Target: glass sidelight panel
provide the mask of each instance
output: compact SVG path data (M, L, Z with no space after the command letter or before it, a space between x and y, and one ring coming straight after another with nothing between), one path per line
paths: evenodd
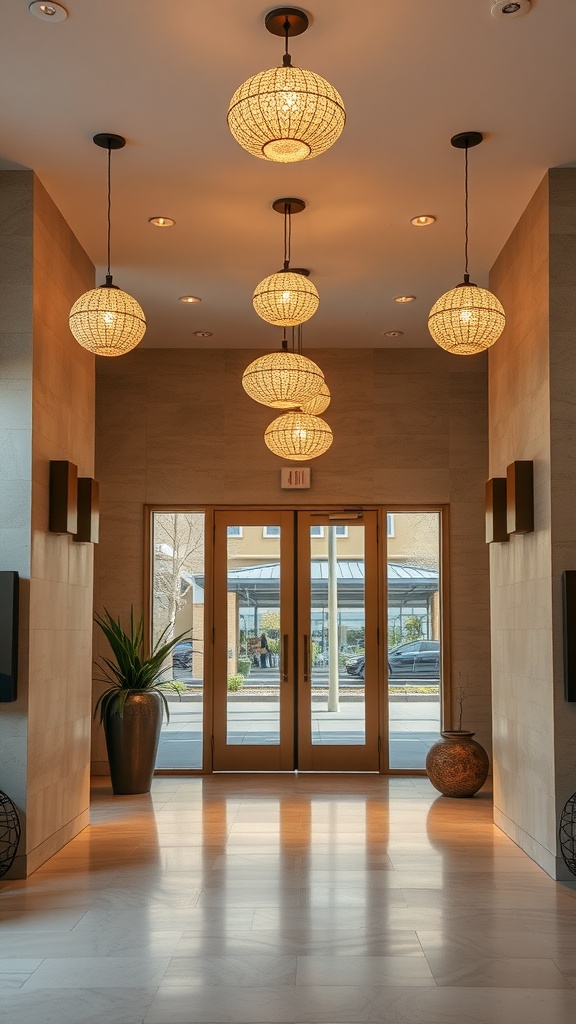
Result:
M167 640L181 634L186 634L175 647L164 669L163 678L170 711L170 722L163 721L156 763L156 768L171 769L202 768L202 758L204 654L205 513L192 511L180 512L157 512L152 513L152 640L155 645L162 636Z
M280 656L281 526L277 525L247 525L227 527L227 669L226 744L231 745L280 745Z
M364 669L365 659L365 525L328 524L324 526L310 525L310 651L306 652L311 666L311 740L313 745L358 745L366 742Z
M440 712L441 670L442 663L441 604L440 512L395 512L388 516L387 545L389 742L389 768L394 769L424 769L427 751L439 737L441 716Z

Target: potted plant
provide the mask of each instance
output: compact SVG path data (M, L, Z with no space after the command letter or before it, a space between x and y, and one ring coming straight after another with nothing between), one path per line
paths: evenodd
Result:
M132 608L130 614L130 630L126 632L118 621L105 609L103 615L95 614L95 621L108 641L113 657L101 659L99 665L109 685L96 701L94 717L100 712L100 722L104 726L113 792L117 794L135 794L149 792L153 774L164 709L169 721L169 708L164 689L171 684L161 680L167 657L186 633L165 642L166 631L162 634L149 657L144 657L144 624L142 616L136 625Z
M442 795L450 797L471 797L482 787L488 775L489 767L489 758L483 746L473 739L474 732L462 729L463 707L466 696L466 688L460 684L457 697L459 712L458 729L441 731L442 739L436 742L429 750L426 759L426 772L432 784Z

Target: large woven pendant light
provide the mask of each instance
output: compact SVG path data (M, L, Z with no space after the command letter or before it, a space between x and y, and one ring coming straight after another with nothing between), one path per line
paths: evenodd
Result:
M470 282L468 271L468 149L482 143L483 135L477 132L465 132L454 136L450 141L453 147L465 150L465 270L463 282L440 297L429 312L428 325L432 337L439 346L454 354L472 355L488 349L498 340L505 326L505 312L497 297L489 291Z
M235 92L230 102L228 113L228 125L233 136L245 150L257 157L280 163L296 162L310 159L324 152L339 138L345 123L345 111L342 99L336 89L319 75L307 70L293 67L288 49L288 38L303 33L308 27L308 18L303 11L293 8L277 8L265 16L265 26L272 34L286 37L283 65L257 74L245 81Z
M301 411L304 413L317 416L324 412L330 404L331 400L331 394L325 381L320 391L311 399L301 405Z
M132 296L113 285L110 270L111 200L111 184L110 171L112 150L120 149L125 146L125 139L121 136L108 133L101 133L94 136L93 140L96 145L108 150L108 211L107 234L107 273L104 285L86 292L77 299L69 314L70 331L81 346L97 355L108 356L123 355L135 347L143 338L146 328L145 314L139 304Z
M324 384L324 375L319 366L311 360L297 352L283 350L260 357L249 364L243 374L242 385L247 394L256 402L277 409L293 409L313 399L321 390Z
M266 429L264 435L265 442L270 451L282 458L295 461L304 461L319 457L329 449L333 440L332 428L320 417L299 411L291 411L276 418Z
M308 280L309 271L305 268L291 269L291 231L292 215L306 210L306 204L302 199L292 198L283 198L273 201L272 208L284 216L284 259L283 270L267 277L257 285L253 297L253 306L258 315L267 322L280 327L292 327L302 324L313 316L319 306L319 295L313 283Z

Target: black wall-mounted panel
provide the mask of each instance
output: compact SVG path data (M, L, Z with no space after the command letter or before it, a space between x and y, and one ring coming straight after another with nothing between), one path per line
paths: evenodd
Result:
M563 573L563 631L564 653L564 678L565 700L571 702L576 702L576 570L568 570Z
M7 571L0 571L0 702L5 703L15 701L17 694L18 639L18 622L19 578L17 572Z

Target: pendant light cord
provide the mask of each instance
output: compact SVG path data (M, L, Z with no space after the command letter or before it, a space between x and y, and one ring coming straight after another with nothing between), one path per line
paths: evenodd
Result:
M283 56L283 67L291 67L291 56L288 50L288 42L290 26L290 22L287 16L283 25L285 36L285 52Z
M464 252L465 256L465 265L464 280L466 284L469 280L468 264L469 265L468 249L469 235L469 223L468 200L469 195L468 184L468 143L465 147L465 248Z
M285 272L289 270L291 254L291 203L285 203L284 208L284 263L283 268Z
M107 171L107 267L106 282L107 286L111 286L112 278L110 271L111 259L111 156L112 148L109 143L107 150L108 150Z

